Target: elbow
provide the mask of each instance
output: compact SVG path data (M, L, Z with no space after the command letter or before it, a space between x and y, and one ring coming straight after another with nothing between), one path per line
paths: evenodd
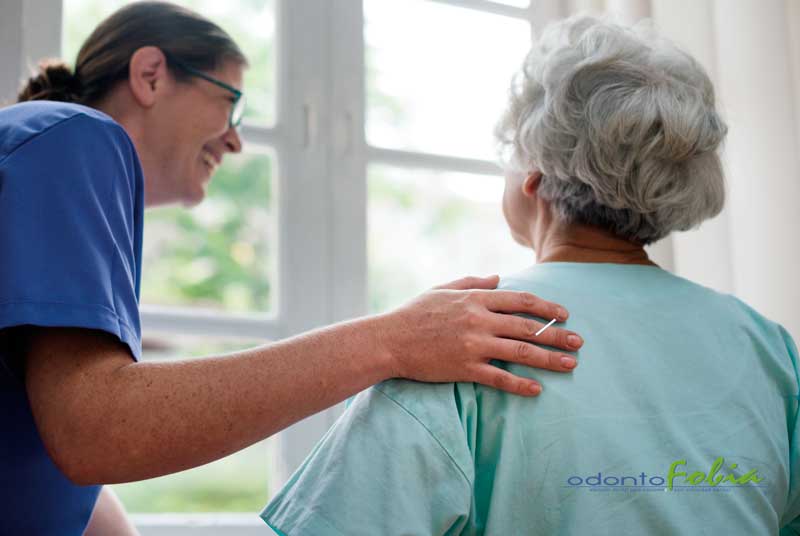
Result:
M37 423L45 450L50 459L58 470L71 482L76 485L83 486L103 484L102 457L98 451L96 443L101 436L82 430L77 426L66 424L47 425L46 419L41 424ZM63 419L68 423L72 419Z
M82 471L78 469L66 468L61 471L71 483L77 486L81 486L102 485L103 483L96 477L85 471Z
M72 483L79 486L84 486L102 484L99 472L97 468L88 463L86 457L74 446L66 444L48 445L45 443L46 449L52 461L58 470Z
M27 340L25 383L31 412L45 451L56 468L72 482L78 485L102 484L118 467L121 454L114 446L115 441L119 445L120 431L124 429L124 422L114 427L114 416L118 407L122 406L119 386L115 381L115 373L130 362L130 356L119 348L121 344L109 334L98 336L97 332L70 328L42 328L30 333Z
M100 471L96 468L81 462L81 460L73 458L67 463L62 463L60 469L69 481L78 486L100 485L105 484L104 480Z

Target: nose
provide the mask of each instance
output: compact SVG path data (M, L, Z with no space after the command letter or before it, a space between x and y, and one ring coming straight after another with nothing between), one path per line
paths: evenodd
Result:
M242 142L236 127L230 127L223 136L223 140L226 151L234 153L240 153L242 149Z

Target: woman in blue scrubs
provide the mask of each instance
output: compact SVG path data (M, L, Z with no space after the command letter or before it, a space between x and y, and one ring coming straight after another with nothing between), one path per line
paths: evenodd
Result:
M430 290L399 309L377 316L360 318L231 355L166 363L141 362L141 332L138 310L141 275L142 227L145 207L175 203L191 206L203 200L206 186L225 155L242 150L237 127L242 111L242 73L248 62L226 32L195 13L166 3L142 2L121 9L98 26L80 49L74 72L62 64L44 65L19 94L20 103L0 110L0 428L0 471L4 485L0 494L0 534L80 535L100 532L133 533L114 497L100 485L151 478L198 466L233 453L383 380L398 376L428 382L471 381L527 397L538 395L540 384L490 364L492 358L568 373L559 353L536 344L573 351L582 344L554 325L539 336L533 335L544 323L506 313L527 313L542 319L566 319L568 312L527 292L494 291L498 278L467 278Z

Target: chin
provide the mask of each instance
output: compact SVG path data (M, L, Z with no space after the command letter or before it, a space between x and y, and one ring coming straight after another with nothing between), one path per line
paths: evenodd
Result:
M518 244L524 247L528 248L532 248L532 244L531 244L529 239L520 234L515 232L512 229L511 233L513 240Z
M203 199L201 198L199 199L183 200L181 204L185 208L189 209L193 208L201 203Z
M184 206L188 208L194 207L200 204L205 198L205 194L204 193L190 197L184 201Z
M201 164L200 168L195 170L195 173L185 182L185 190L182 197L182 204L186 207L192 207L197 205L203 201L207 194L207 189L212 179L213 173L205 164Z
M182 203L184 207L190 208L195 206L201 203L205 199L206 195L205 183L199 183L190 190L186 192L182 199Z

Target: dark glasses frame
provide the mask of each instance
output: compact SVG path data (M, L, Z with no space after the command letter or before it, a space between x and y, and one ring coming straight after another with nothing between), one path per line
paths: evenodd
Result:
M172 55L162 51L169 62L173 64L190 75L198 77L218 86L232 93L234 97L233 103L229 117L229 126L235 128L240 125L244 114L246 100L243 92L222 81L215 78L197 69L192 68L176 58Z

